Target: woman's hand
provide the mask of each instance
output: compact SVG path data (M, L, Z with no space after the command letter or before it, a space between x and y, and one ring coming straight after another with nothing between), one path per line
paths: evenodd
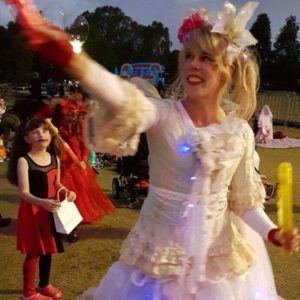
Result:
M282 247L286 250L291 252L294 253L298 251L299 251L299 237L298 230L297 228L293 228L292 230L288 232L281 235L281 238L280 236L283 245Z
M48 211L52 212L56 212L60 207L61 205L59 201L51 199L43 199L43 200L41 204L42 207Z
M76 193L72 191L68 191L67 196L67 200L70 202L74 202L76 199Z
M298 251L299 249L299 237L298 230L297 228L293 228L293 229L285 233L282 233L279 228L270 231L268 237L269 241L276 246L280 246L281 247L285 250L289 252L294 253Z

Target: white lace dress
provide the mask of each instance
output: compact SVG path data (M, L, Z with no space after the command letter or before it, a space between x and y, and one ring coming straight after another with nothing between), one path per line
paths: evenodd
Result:
M149 146L150 188L137 222L122 245L119 261L113 264L98 286L87 290L79 299L114 300L256 300L278 300L271 268L262 238L242 221L244 213L251 210L261 209L264 201L264 189L253 167L254 138L252 131L247 122L236 117L234 113L230 113L221 124L214 124L207 127L196 128L184 108L181 102L150 100L137 93L129 93L131 87L126 84L124 89L131 97L129 103L116 113L116 107L106 109L106 113L110 118L96 118L95 123L96 128L94 138L97 149L104 151L117 152L121 149L132 153L136 147L139 133L146 130ZM97 98L97 88L88 80L82 84ZM119 89L125 83L117 83ZM128 145L124 150L124 141ZM103 126L107 120L111 120Z

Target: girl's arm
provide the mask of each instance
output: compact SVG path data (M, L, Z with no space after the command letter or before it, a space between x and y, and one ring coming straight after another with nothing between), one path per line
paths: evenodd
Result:
M57 157L56 156L57 162L57 169L56 186L58 191L61 188L65 188L67 192L67 197L68 201L72 202L75 201L76 197L76 196L75 192L68 190L61 182L61 166L60 159Z
M55 200L37 197L31 194L29 190L28 164L25 158L21 157L20 157L18 161L17 169L18 179L19 194L21 198L25 201L35 205L40 206L46 209L46 210L54 212L55 211L60 207L60 203Z
M56 155L57 165L57 170L56 185L57 190L63 187L65 188L63 184L61 182L61 165L60 160Z

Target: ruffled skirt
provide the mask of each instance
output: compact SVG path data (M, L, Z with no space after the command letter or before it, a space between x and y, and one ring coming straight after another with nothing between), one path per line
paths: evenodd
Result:
M281 299L277 294L274 281L272 269L264 243L261 237L237 217L232 216L231 220L254 252L254 265L246 267L247 257L243 258L242 246L238 251L231 251L228 256L218 263L213 261L208 262L211 275L206 281L196 282L196 287L192 293L189 284L189 271L183 270L181 259L183 253L174 245L180 243L181 231L184 227L181 223L171 222L181 217L176 216L180 211L179 206L169 207L164 211L162 202L152 201L156 196L150 191L150 195L144 205L137 223L122 246L120 260L111 267L100 283L98 287L90 288L80 296L79 300L187 300L276 300ZM208 253L208 261L215 257L211 247ZM175 193L171 202L174 206ZM163 214L168 210L168 215ZM156 207L156 203L161 204Z
M276 300L281 299L276 292L263 284L256 278L254 269L244 276L233 279L225 279L217 283L207 282L199 283L197 293L193 294L188 293L184 286L180 285L177 277L173 277L156 279L148 276L143 272L127 266L120 262L116 262L109 270L98 287L88 289L84 294L79 297L79 300L170 300Z

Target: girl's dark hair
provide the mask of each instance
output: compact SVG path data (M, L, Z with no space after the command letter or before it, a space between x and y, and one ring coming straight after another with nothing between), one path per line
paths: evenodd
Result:
M48 124L42 119L32 118L24 126L20 126L17 131L15 137L13 141L12 148L9 158L9 162L7 172L7 179L13 184L17 186L18 185L17 166L19 158L27 154L30 150L30 146L26 142L24 138L27 135L33 130L38 128L42 126L47 129L49 129ZM49 152L56 155L57 151L57 147L55 138L53 137L48 149Z

